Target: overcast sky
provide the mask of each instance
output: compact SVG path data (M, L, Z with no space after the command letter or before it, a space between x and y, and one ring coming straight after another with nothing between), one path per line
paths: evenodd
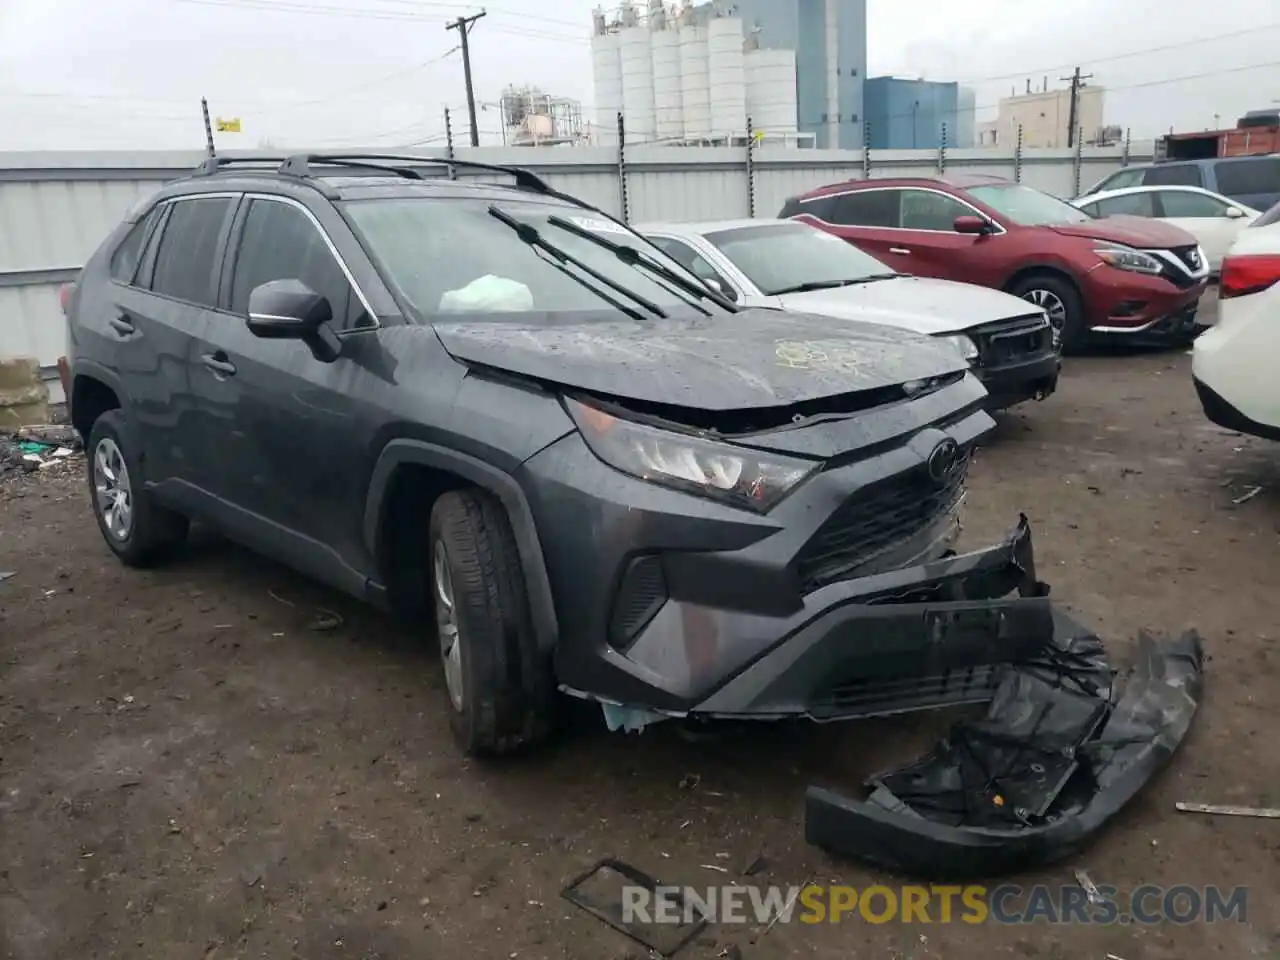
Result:
M446 106L452 109L458 138L465 138L465 97L456 31L445 30L446 20L480 8L440 0L0 0L0 149L200 148L204 138L198 100L205 94L215 115L242 118L243 133L219 135L221 147L438 145ZM1131 128L1135 138L1232 123L1243 111L1280 104L1280 4L1255 0L1132 0L1123 4L1102 0L868 0L869 76L888 73L973 82L982 119L993 118L996 100L1029 78L1054 84L1077 61L1106 89L1107 122ZM477 100L493 104L507 83L538 85L550 93L581 99L589 113L592 90L588 33L593 0L496 0L471 34ZM501 142L496 108L479 113L482 142Z

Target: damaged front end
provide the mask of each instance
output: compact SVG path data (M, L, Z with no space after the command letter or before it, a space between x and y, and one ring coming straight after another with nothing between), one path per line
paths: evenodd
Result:
M810 786L806 799L806 839L822 848L904 874L956 881L1002 874L1054 862L1070 855L1119 811L1173 755L1187 733L1201 694L1203 659L1202 639L1193 631L1160 642L1145 633L1139 636L1136 662L1126 678L1118 682L1097 636L1055 609L1050 640L1036 656L1002 669L996 694L983 720L958 724L931 753L909 765L868 779L869 797L861 802L824 788Z

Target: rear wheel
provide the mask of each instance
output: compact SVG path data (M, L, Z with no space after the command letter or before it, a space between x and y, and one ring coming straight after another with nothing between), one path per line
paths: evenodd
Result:
M1018 281L1011 287L1009 292L1028 301L1045 310L1064 352L1077 348L1082 344L1087 329L1082 298L1072 283L1063 277L1048 273L1030 275Z
M95 517L109 548L126 564L140 567L149 566L168 558L187 537L189 526L188 520L155 502L154 497L143 485L139 454L131 440L123 413L115 408L105 412L93 423L86 446L89 488Z
M431 586L451 727L460 746L468 755L504 754L544 739L551 727L554 687L550 657L539 650L532 624L520 560L508 518L501 504L483 491L465 490L443 494L433 508L430 526Z

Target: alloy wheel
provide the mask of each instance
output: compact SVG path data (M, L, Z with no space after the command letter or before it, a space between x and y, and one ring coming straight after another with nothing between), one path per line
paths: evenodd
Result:
M433 553L433 578L437 627L438 635L447 691L454 708L460 712L463 708L463 677L461 660L460 637L452 578L444 543L437 540Z
M95 450L93 461L93 475L96 505L104 526L111 537L120 542L126 541L132 532L133 514L133 502L130 478L123 455L116 441L110 437L102 437Z
M1037 288L1026 291L1022 298L1045 310L1054 332L1055 342L1060 342L1063 334L1067 319L1067 309L1063 300L1050 290Z

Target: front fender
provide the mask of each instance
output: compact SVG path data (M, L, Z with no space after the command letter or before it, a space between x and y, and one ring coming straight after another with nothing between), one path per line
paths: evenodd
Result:
M363 538L370 556L378 556L378 539L388 490L396 469L403 465L418 465L453 473L496 496L504 506L511 524L520 557L535 633L540 649L549 652L553 650L558 637L558 623L543 553L532 511L522 489L511 475L480 460L454 450L416 439L401 438L389 441L383 449L373 469L363 523Z

